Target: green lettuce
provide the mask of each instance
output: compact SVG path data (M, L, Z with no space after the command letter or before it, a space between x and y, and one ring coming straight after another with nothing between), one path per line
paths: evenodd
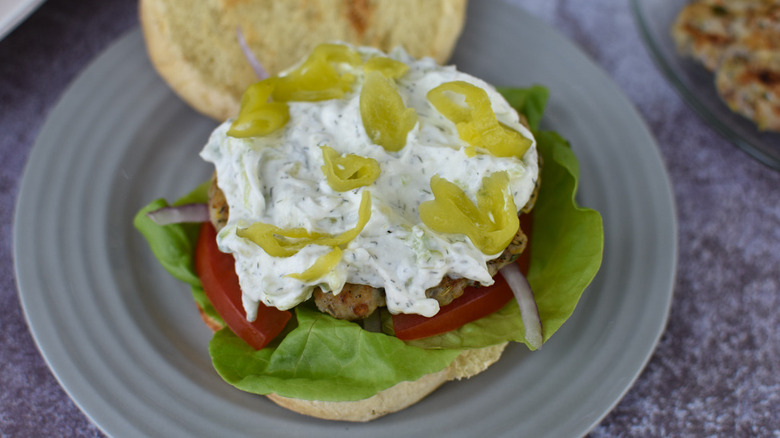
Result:
M240 389L257 394L275 393L283 396L301 399L340 401L365 399L402 381L411 381L446 368L463 349L480 348L509 341L524 343L524 329L517 303L513 300L501 310L448 333L406 343L392 336L363 330L358 323L339 320L318 311L309 302L297 307L285 332L264 349L256 351L227 329L217 331L208 346L215 369L226 381ZM603 247L603 232L599 212L577 206L575 199L579 174L578 164L567 141L554 132L538 130L548 95L546 88L535 86L528 88L499 88L510 103L526 117L537 139L539 153L543 161L542 182L534 213L534 226L531 238L531 262L528 278L534 292L542 323L545 341L551 337L571 315L582 294L600 267ZM191 285L194 299L209 312L214 313L193 270L193 251L197 235L197 224L156 225L145 216L146 212L168 204L158 199L139 211L134 224L148 240L153 252L168 272ZM205 187L200 187L176 204L205 201Z
M398 338L364 330L356 323L336 319L305 304L295 308L297 326L276 342L261 350L255 350L226 328L215 334L208 348L215 367L224 380L245 391L260 394L274 393L287 397L328 401L357 400L367 398L402 381L416 380L426 374L437 372L448 366L458 354L460 350L428 350L407 345Z
M169 206L168 202L161 198L150 203L137 212L133 222L135 227L143 234L156 258L169 274L189 285L193 299L204 312L208 316L220 324L224 324L222 319L213 307L202 288L200 280L195 271L194 254L200 225L196 223L178 223L161 226L152 221L146 213ZM208 199L208 189L210 181L201 184L188 194L176 201L173 205L183 205L193 203L206 203Z
M497 87L497 89L512 107L525 116L528 123L532 130L538 130L546 105L549 95L549 91L545 87L538 85L525 88Z

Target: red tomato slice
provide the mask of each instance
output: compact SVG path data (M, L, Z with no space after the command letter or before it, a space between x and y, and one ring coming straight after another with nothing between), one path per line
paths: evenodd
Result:
M488 287L467 288L461 296L445 306L441 307L438 313L432 317L426 317L414 314L401 314L393 315L393 324L396 337L403 340L412 340L431 336L456 329L467 323L484 317L498 310L508 303L514 295L507 285L502 276L496 276L494 284Z
M437 314L432 317L426 317L414 314L403 314L393 315L393 324L396 337L403 340L410 340L423 338L447 332L458 328L469 322L482 318L500 309L510 301L514 295L502 275L496 275L494 285L483 287L471 287L466 289L463 294L446 306L442 306ZM517 261L523 273L527 273L530 262L530 242ZM520 215L521 227L526 234L530 236L532 223L532 214Z
M204 222L201 226L196 249L195 261L197 274L200 278L204 291L217 312L224 320L227 326L238 336L255 349L262 349L282 331L291 317L291 312L285 311L259 304L257 316L254 322L247 321L241 297L241 292L237 276L235 272L235 261L232 255L219 251L216 241L216 230L210 222Z

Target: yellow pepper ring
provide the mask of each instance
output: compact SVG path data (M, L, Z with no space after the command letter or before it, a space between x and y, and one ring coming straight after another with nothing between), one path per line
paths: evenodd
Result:
M353 49L344 44L319 44L304 62L288 74L278 78L279 82L273 92L273 99L279 101L316 101L341 98L350 90L355 79L354 75L340 73L335 65L342 63L353 65L359 65L362 61L360 55Z
M378 177L380 173L380 167L378 162L372 158L363 157L353 154L348 154L342 157L334 149L327 146L321 147L324 164L321 168L330 187L337 191L348 191L363 186L371 185Z
M486 91L481 88L464 81L454 81L441 84L428 92L427 96L432 105L443 115L455 124L460 138L471 146L466 150L467 156L474 156L479 148L485 149L494 156L501 157L522 157L531 145L532 141L513 129L507 127L498 121ZM464 98L465 105L456 102L449 96L453 94L460 95Z
M365 131L373 142L383 147L388 151L395 152L401 150L406 144L407 135L416 125L418 117L417 112L412 108L405 107L402 97L397 90L393 81L377 71L369 71L365 77L359 100L361 117Z
M410 69L409 65L399 61L383 56L377 56L366 61L363 67L366 73L373 71L381 72L385 76L392 79L397 79L405 75Z
M329 252L317 258L313 264L302 273L294 273L288 274L285 276L296 279L306 283L318 280L326 275L336 267L340 261L342 256L342 251L340 247L336 246Z
M227 135L239 138L267 135L284 126L289 119L289 106L285 103L268 101L277 83L276 78L269 78L251 85L242 96L239 114L228 130Z
M366 190L362 195L358 213L358 222L354 227L335 236L321 233L311 232L302 228L282 229L273 225L260 222L253 223L249 227L237 229L236 233L238 237L248 239L261 247L269 255L275 257L289 257L295 254L306 246L312 244L335 247L345 246L361 233L371 215L371 194Z
M419 215L422 222L432 230L443 233L465 234L477 248L485 254L492 255L503 251L509 244L519 228L519 221L515 204L509 186L508 174L503 171L491 174L483 178L481 188L478 192L476 205L468 198L464 191L455 184L436 175L432 178L430 184L435 199L423 202L419 208Z

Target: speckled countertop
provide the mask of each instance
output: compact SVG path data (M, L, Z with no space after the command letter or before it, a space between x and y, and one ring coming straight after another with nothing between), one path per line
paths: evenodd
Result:
M666 332L641 376L615 408L592 431L591 436L747 436L780 437L780 173L758 163L717 135L685 105L655 68L639 37L626 2L610 0L513 0L572 39L610 75L640 111L656 137L673 184L679 223L679 264L672 308ZM0 436L102 436L100 432L61 389L36 348L21 311L14 276L12 254L13 207L26 159L49 110L85 65L124 33L138 25L135 0L49 0L0 42L0 206L0 346Z

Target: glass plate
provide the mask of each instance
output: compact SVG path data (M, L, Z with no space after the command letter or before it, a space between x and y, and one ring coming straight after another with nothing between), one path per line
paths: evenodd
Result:
M661 71L679 92L687 103L709 124L719 133L738 147L761 162L780 171L780 133L760 132L753 122L731 111L718 95L714 82L714 75L692 59L679 56L670 33L671 26L680 11L691 0L631 0L633 14L643 40L657 65Z

